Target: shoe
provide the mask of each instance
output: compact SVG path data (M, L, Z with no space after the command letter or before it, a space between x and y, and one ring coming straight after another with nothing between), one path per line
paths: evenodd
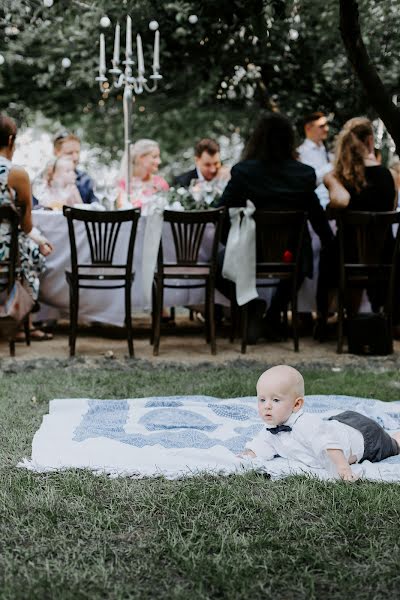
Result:
M325 342L327 338L327 324L326 319L322 318L318 318L316 321L313 332L313 339L321 343Z
M257 299L250 301L248 305L248 319L247 328L246 341L248 345L252 345L256 344L258 339L262 336L263 329L262 325L263 321L263 317L266 309L266 302L263 300L257 298Z
M30 341L49 341L53 339L53 335L36 328L32 328L30 331ZM26 343L26 338L24 331L19 331L15 339L15 342L20 343Z
M271 342L281 342L287 335L283 330L283 326L281 322L277 320L273 319L267 315L263 320L263 335L266 341Z

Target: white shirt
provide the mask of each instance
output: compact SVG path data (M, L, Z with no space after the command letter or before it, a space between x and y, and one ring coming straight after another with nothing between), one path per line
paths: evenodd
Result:
M322 184L324 175L333 169L329 156L325 147L322 143L319 145L307 138L306 138L302 144L298 147L299 161L314 168L316 173L316 193L320 200L321 205L325 207L329 202L329 195L327 190L323 183Z
M246 444L246 448L252 450L259 458L270 460L277 455L284 458L300 461L312 468L331 468L331 462L327 455L326 450L331 449L341 449L347 461L352 454L360 461L364 452L364 440L362 434L357 430L347 425L334 420L330 421L324 420L317 416L306 413L301 410L292 414L284 424L292 427L292 431L273 434L268 431L268 427L263 428L251 441Z

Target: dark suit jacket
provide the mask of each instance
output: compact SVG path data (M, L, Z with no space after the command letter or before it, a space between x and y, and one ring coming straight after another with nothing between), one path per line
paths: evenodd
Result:
M174 182L174 186L175 186L189 187L191 181L198 178L197 169L192 170L184 173L180 175L175 177Z
M249 160L240 162L232 168L231 177L219 202L219 206L234 207L245 206L247 199L251 200L257 209L282 211L301 210L308 212L308 218L314 230L321 240L321 246L327 245L333 240L333 235L324 212L314 191L316 186L316 176L313 168L295 160L289 159L276 163L268 163L258 160ZM312 276L312 254L311 239L306 229L304 245L303 270L305 275Z

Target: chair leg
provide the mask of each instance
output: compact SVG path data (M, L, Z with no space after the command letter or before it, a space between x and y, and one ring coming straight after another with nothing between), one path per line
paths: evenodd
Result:
M207 281L205 287L205 334L206 342L208 345L211 341L210 326L210 298L209 281Z
M292 325L294 345L294 351L297 352L299 351L299 345L298 322L297 299L297 284L294 288L292 300ZM287 322L287 307L286 309L286 324Z
M194 321L194 313L193 309L190 308L189 311L189 319L190 321Z
M152 296L151 323L150 342L150 346L154 344L155 318L155 314L156 298L156 284L155 280L153 280L152 289Z
M247 345L247 340L248 318L248 304L246 304L242 307L241 311L242 321L241 349L241 353L244 354L246 353Z
M337 353L341 354L343 351L343 335L344 317L343 294L339 289L338 300L338 330L337 349Z
M31 343L30 326L30 316L28 315L24 320L23 322L24 326L24 330L26 342L27 347L28 345L29 347Z
M130 281L125 283L125 322L127 333L129 355L132 359L134 357L133 334L132 324L131 305L131 295L132 281Z
M15 341L14 339L10 339L9 344L9 352L11 357L15 357Z
M78 321L79 303L79 288L77 284L71 283L70 302L70 328L69 347L69 351L70 357L75 356L75 352L77 332Z
M154 335L153 356L159 356L159 350L161 330L162 309L163 305L163 284L164 282L162 278L157 278L156 281L155 307L152 308L155 313L154 320Z
M232 283L230 298L231 323L230 332L230 343L234 343L237 326L238 307L235 295L235 287Z
M209 324L208 328L211 345L211 351L212 355L216 355L216 335L215 312L215 306L214 289L213 284L210 280L208 283L208 312Z

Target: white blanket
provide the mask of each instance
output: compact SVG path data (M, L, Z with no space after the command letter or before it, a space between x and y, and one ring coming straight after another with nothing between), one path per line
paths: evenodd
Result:
M174 396L116 400L76 399L55 399L50 402L49 414L44 416L42 424L32 440L32 460L25 459L18 465L37 472L58 471L70 468L86 468L95 472L139 477L162 475L172 479L207 472L225 475L253 469L268 473L273 479L299 473L313 474L325 480L331 476L323 469L311 469L297 461L275 458L271 461L241 459L237 455L263 426L258 416L256 399L252 397L221 399L204 396ZM305 405L308 412L319 413L324 419L348 409L356 410L377 421L388 430L400 430L400 402L387 402L343 396L307 396ZM364 477L375 480L400 481L400 455L378 463L363 462L353 468Z

